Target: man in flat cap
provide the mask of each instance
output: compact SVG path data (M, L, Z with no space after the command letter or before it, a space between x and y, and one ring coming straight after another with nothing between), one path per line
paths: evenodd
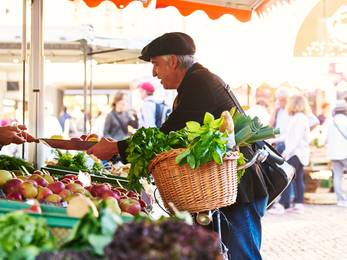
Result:
M226 84L223 80L198 63L194 62L195 46L194 41L189 35L179 32L172 32L163 35L155 39L143 48L140 58L153 64L152 75L158 78L165 89L176 89L177 93L172 112L160 129L164 133L181 129L185 127L187 121L197 121L202 123L206 112L213 114L217 119L223 111L232 109L235 105L225 89ZM222 209L222 229L222 239L228 250L229 259L261 259L260 253L261 233L261 218L264 214L268 196L263 176L257 165L249 168L241 179L236 203ZM87 151L102 159L109 159L115 154L120 154L121 158L125 160L127 142L113 142L109 140L103 140ZM247 146L240 151L248 158L252 158L252 150Z

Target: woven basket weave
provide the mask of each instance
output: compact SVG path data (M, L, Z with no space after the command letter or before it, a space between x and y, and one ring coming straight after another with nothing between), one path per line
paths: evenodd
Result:
M211 210L228 206L235 203L237 194L237 161L238 156L235 154L225 158L222 165L218 165L213 162L209 162L200 166L196 169L192 169L186 164L180 167L175 160L177 156L186 149L174 149L167 152L162 153L156 156L150 163L149 168L166 208L171 211L167 203L172 202L178 210L194 213Z

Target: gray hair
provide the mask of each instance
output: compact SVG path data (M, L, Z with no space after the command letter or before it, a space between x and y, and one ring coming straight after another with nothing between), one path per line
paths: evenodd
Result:
M179 68L184 69L189 69L195 62L194 56L192 55L174 55L176 56L178 60ZM164 59L167 61L170 55L163 55Z

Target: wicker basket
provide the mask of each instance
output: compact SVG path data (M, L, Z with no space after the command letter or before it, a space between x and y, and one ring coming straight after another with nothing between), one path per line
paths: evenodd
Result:
M194 213L211 210L228 206L235 203L237 194L237 161L238 155L234 154L225 158L222 165L218 165L213 162L209 162L195 169L191 169L189 165L179 166L175 160L177 155L183 152L185 149L174 149L167 152L161 153L152 160L148 168L152 174L166 208L171 211L167 203L172 202L178 210Z

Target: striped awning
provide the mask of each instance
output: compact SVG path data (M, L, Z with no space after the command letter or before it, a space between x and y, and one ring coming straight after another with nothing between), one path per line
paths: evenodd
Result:
M180 13L185 16L189 15L195 11L200 10L204 11L211 19L216 19L220 17L225 14L229 14L234 16L237 19L242 22L246 22L250 20L253 13L255 12L259 15L260 14L269 8L269 7L278 2L289 2L292 0L156 0L156 8L163 8L167 7L172 6L176 7ZM137 1L142 2L144 7L148 7L152 0L82 0L90 7L94 7L98 6L101 2L106 1L110 1L114 3L119 9L125 8L130 2Z

